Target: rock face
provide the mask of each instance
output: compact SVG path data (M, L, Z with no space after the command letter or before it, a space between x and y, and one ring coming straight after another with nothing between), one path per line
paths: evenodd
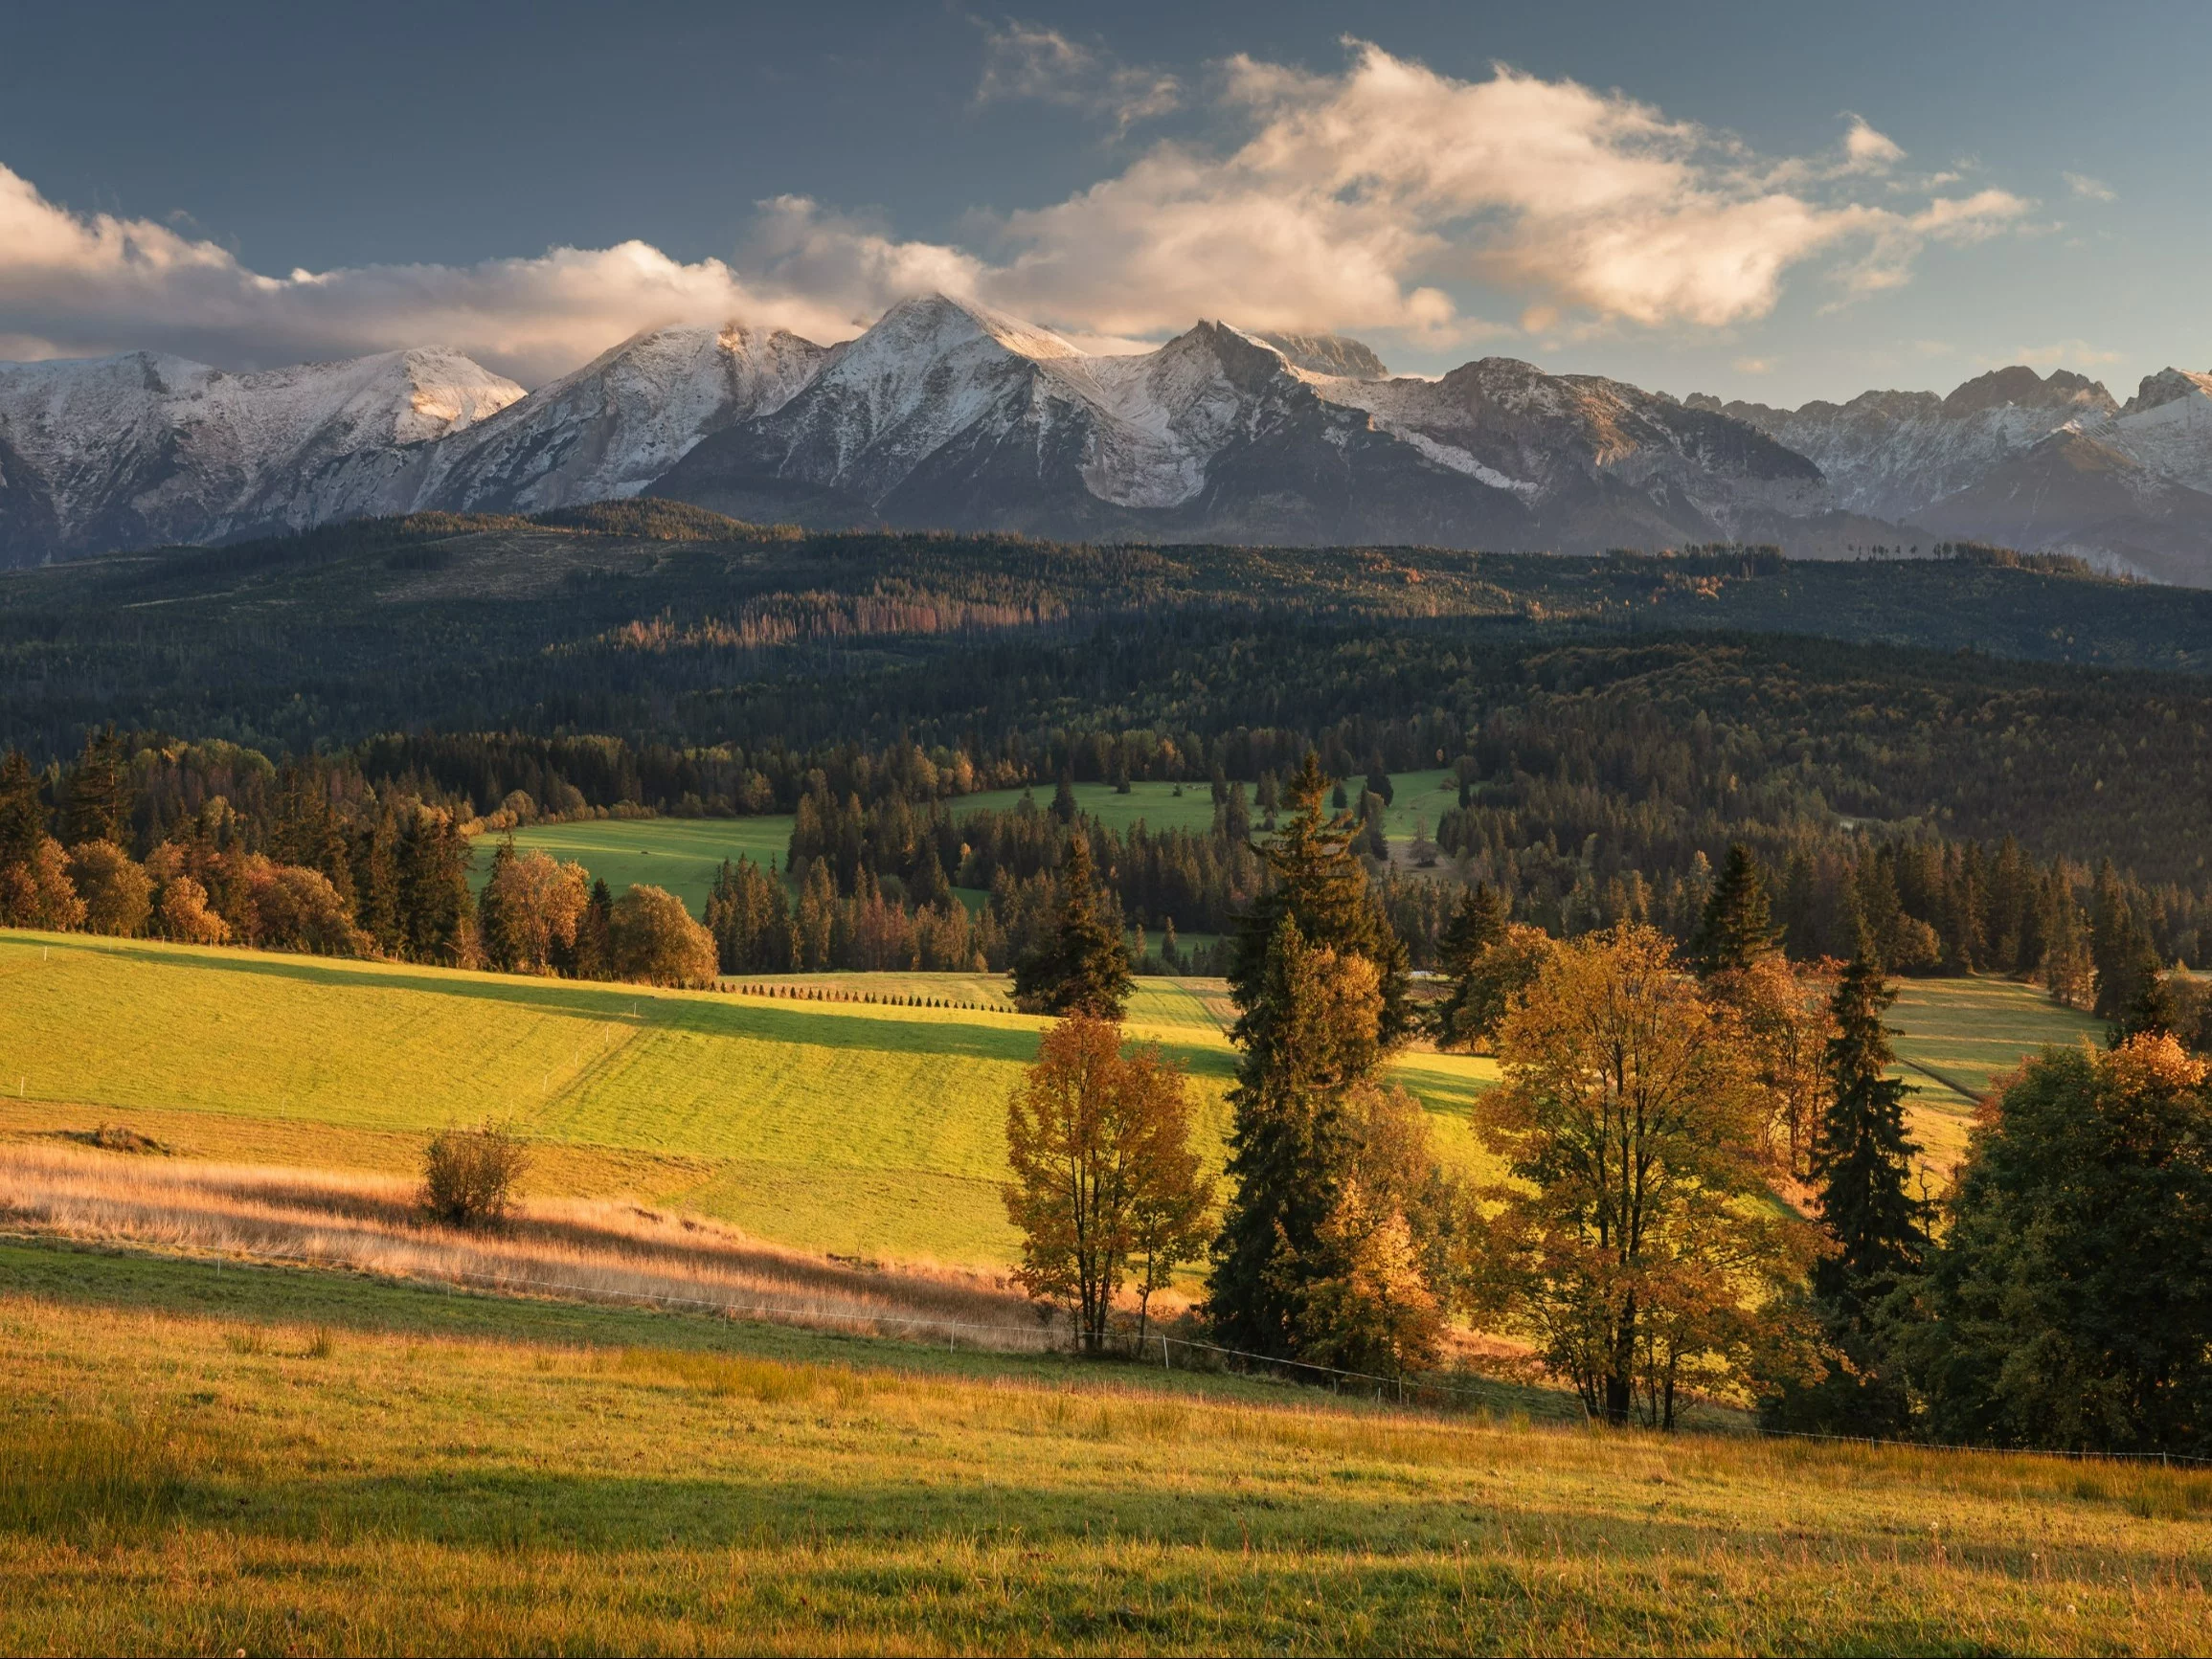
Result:
M2136 395L2122 406L2100 384L2061 370L2045 377L2018 365L1982 375L1941 398L1926 392L1870 392L1843 405L1817 402L1793 411L1693 396L1689 403L1751 424L1819 464L1840 506L1915 532L2080 554L2109 568L2195 585L2212 585L2212 376L2170 369L2143 380Z
M973 305L932 296L904 303L827 362L817 379L779 411L736 424L698 446L653 486L655 492L745 517L1025 531L1063 537L1246 540L1297 544L1407 540L1463 547L1587 549L1727 538L1752 519L1829 508L1819 470L1746 423L1600 378L1550 376L1507 359L1471 364L1437 382L1392 377L1369 348L1336 337L1253 334L1206 322L1147 354L1090 357L1057 336Z
M1723 540L1774 541L1806 555L1958 538L2062 550L2162 580L2212 585L2212 375L2172 370L2148 377L2125 406L2085 376L2007 367L1938 394L1889 391L1792 410L1696 396L1682 401L1596 375L1553 375L1513 358L1481 358L1434 380L1395 375L1362 343L1328 334L1253 333L1208 321L1145 353L1092 355L1052 332L971 303L929 294L901 302L861 336L833 347L739 325L650 330L531 393L449 350L417 350L238 376L159 354L0 367L0 565L160 543L218 541L356 516L425 510L530 512L649 492L758 521L1022 532L1069 539L1385 542L1575 552Z
M17 564L119 547L222 539L344 517L348 504L332 481L354 455L424 450L522 399L523 388L449 350L417 349L237 376L166 354L137 352L93 360L0 366L0 563Z

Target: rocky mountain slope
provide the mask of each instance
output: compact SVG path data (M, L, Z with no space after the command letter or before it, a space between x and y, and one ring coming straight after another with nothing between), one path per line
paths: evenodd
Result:
M2170 369L2143 379L2136 396L2120 405L2101 384L2061 370L2044 376L2017 365L1970 380L1943 398L1928 392L1871 392L1841 405L1816 401L1794 411L1692 395L1689 405L1751 424L1818 464L1840 505L1912 531L2079 554L2110 569L2194 585L2212 585L2212 376Z
M648 331L531 393L450 351L419 350L241 376L155 354L0 367L0 563L25 563L120 547L214 541L365 515L430 510L530 512L649 492L744 517L808 524L1019 531L1058 538L1314 544L1374 542L1576 552L1724 540L1772 541L1805 556L1965 538L2082 553L2109 568L2212 586L2212 375L2164 370L2123 405L2085 376L2013 367L1977 377L1949 393L1881 392L1793 410L1656 393L1596 375L1554 375L1510 358L1481 358L1435 379L1395 376L1365 344L1326 334L1253 333L1208 321L1142 354L1090 355L1052 332L964 302L931 294L903 301L859 337L832 347L740 325Z
M930 295L903 303L835 356L789 404L708 438L653 485L653 492L746 517L1026 531L1059 536L1320 544L1366 540L1508 549L1652 546L1733 537L1780 514L1822 513L1830 505L1817 468L1745 423L1600 378L1552 376L1505 358L1471 364L1437 382L1391 377L1366 347L1326 336L1261 336L1208 322L1140 356L1088 356L1056 335L979 307Z
M349 503L327 501L329 474L359 454L421 451L523 399L525 389L450 350L419 349L237 375L160 353L137 352L93 360L0 365L0 564L18 564L119 547L224 539L342 517Z

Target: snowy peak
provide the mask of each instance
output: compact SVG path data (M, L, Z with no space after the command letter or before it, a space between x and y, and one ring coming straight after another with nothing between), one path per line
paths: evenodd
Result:
M1361 380L1382 380L1389 377L1389 371L1378 355L1362 341L1328 333L1257 332L1251 336L1276 349L1294 368L1324 376Z
M2199 373L2169 368L2156 374L2143 377L2137 392L2119 412L2125 416L2138 415L2189 398L2203 399L2212 398L2212 373Z

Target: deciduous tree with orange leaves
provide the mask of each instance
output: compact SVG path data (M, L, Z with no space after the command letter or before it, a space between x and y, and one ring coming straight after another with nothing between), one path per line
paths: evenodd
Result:
M1080 1014L1046 1030L1038 1057L1008 1102L1007 1143L1012 1177L1003 1191L1007 1214L1023 1236L1022 1262L1014 1276L1032 1298L1066 1310L1084 1353L1103 1352L1115 1300L1136 1257L1140 1257L1142 1289L1147 1300L1178 1264L1199 1255L1210 1231L1211 1185L1190 1147L1190 1107L1184 1071L1153 1047L1124 1050L1118 1023Z

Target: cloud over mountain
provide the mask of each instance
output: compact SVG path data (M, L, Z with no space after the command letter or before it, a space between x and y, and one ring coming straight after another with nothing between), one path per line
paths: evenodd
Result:
M72 211L0 166L0 358L79 355L152 346L232 366L350 355L434 339L532 383L565 371L640 328L741 320L826 340L847 337L902 294L935 289L1014 309L1089 340L1156 338L1199 315L1232 315L1253 327L1383 329L1441 346L1510 331L1491 316L1518 314L1524 328L1614 322L1660 329L1712 329L1768 314L1792 270L1821 260L1848 292L1901 284L1923 246L2001 233L2028 205L1998 189L1945 195L1946 184L1903 176L1904 150L1855 116L1829 154L1773 160L1630 98L1498 67L1484 79L1460 79L1356 41L1342 71L1320 75L1237 56L1217 68L1208 108L1218 139L1161 138L1108 176L1054 204L976 216L967 246L911 238L800 196L764 201L734 257L685 262L641 241L456 265L397 263L265 276L219 243L150 219ZM1012 25L991 35L984 95L1090 105L1123 128L1192 101L1191 89L1042 31Z

